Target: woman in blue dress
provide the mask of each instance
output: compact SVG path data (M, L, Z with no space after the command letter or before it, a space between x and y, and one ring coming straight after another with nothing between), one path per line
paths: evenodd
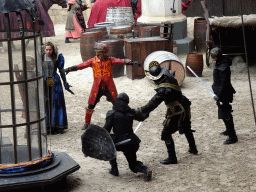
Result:
M43 56L43 71L45 83L44 82L45 88L44 90L45 92L46 107L45 105L46 113L46 119L47 129L48 133L61 133L68 128L66 109L64 95L61 80L62 78L65 89L69 91L69 85L66 80L66 77L64 71L64 58L62 54L58 54L57 47L50 42L48 42L43 46L45 46ZM57 73L57 69L59 69L60 77Z

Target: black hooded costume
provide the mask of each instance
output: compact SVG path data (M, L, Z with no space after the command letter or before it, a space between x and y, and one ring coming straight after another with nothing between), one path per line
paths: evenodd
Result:
M221 57L217 59L214 70L213 71L213 83L212 88L214 92L218 97L219 99L217 103L219 110L218 115L219 119L221 119L228 118L231 114L231 110L232 112L231 106L232 105L228 104L233 102L233 94L235 94L236 93L231 83L231 74L230 67L232 63L232 61L227 57L221 56ZM224 105L220 105L220 102L224 103L222 104Z
M146 118L141 115L136 115L135 110L131 109L128 105L129 101L129 96L125 93L121 93L117 96L117 100L113 107L113 110L108 111L106 117L106 122L104 127L109 133L113 127L113 133L111 136L115 144L119 142L129 139L131 140L121 145L116 146L116 151L122 151L126 158L129 164L129 168L135 173L139 172L143 172L145 175L145 181L151 180L152 171L141 162L137 160L136 152L138 151L141 140L134 134L133 129L133 120L143 121ZM112 167L110 171L111 174L117 176L119 175L117 165L116 159L109 161Z
M229 57L226 57L221 54L221 50L218 48L213 48L216 49L219 53L217 54L212 56L213 58L217 58L214 70L213 71L213 83L212 88L217 97L218 114L218 118L223 120L224 123L226 127L225 131L220 134L228 136L230 137L223 143L226 144L231 144L237 142L237 138L235 128L234 130L234 125L232 113L232 107L230 103L234 102L233 101L233 96L236 92L231 83L231 72L230 67L232 64L232 62Z

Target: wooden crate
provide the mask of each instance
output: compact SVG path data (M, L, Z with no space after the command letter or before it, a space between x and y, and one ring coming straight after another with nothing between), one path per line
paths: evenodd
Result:
M127 59L131 59L133 61L137 61L141 63L141 67L135 67L130 65L126 66L126 73L127 77L133 80L134 79L139 79L144 78L145 75L144 70L143 64L145 59L150 53L161 50L173 52L173 42L172 40L168 40L164 38L158 37L148 37L146 38L134 38L126 39L124 40L125 46L125 55Z

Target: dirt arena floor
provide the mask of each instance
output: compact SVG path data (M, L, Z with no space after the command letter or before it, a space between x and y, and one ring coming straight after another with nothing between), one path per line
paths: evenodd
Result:
M233 112L235 128L237 132L238 142L231 145L222 145L227 138L218 134L225 129L223 121L217 119L217 107L214 100L195 77L186 76L181 86L183 94L189 98L192 103L192 129L197 130L194 134L199 153L195 155L188 153L188 144L184 135L180 135L178 132L173 135L178 163L174 165L164 165L159 162L168 156L164 142L160 140L162 125L166 110L164 103L151 113L148 119L143 122L140 128L136 133L141 140L140 148L137 154L138 159L153 170L152 182L144 182L142 173L136 174L130 171L124 155L120 152L116 153L120 176L114 177L108 173L110 166L109 162L102 161L84 156L81 149L81 136L84 131L80 130L84 122L85 109L93 82L92 70L91 68L67 74L67 81L72 86L73 96L65 90L65 95L68 119L68 130L62 134L48 136L49 146L50 151L62 151L67 153L82 167L67 177L67 186L60 185L52 191L62 191L66 190L74 192L94 191L101 192L131 192L136 191L140 192L171 191L177 192L182 191L194 192L201 191L208 192L223 191L256 191L256 153L255 149L256 145L255 131L256 129L249 86L247 65L240 57L236 57L231 67L232 73L232 83L236 91L233 104ZM132 80L123 75L122 77L114 78L118 93L125 92L130 96L130 107L135 108L145 105L155 93L155 86L147 78ZM82 63L80 52L80 40L71 40L72 43L65 44L65 25L55 25L56 36L51 38L43 39L44 42L51 41L58 46L59 50L65 56L65 68ZM101 126L104 125L106 113L113 107L103 96L101 100L96 106L91 123ZM212 74L214 63L209 66L204 65L202 80L211 87L212 84ZM256 73L255 69L256 65L250 66L250 72L253 94L256 95L255 78ZM186 55L178 55L185 67ZM194 22L190 17L188 24ZM134 129L138 123L134 122ZM193 29L189 27L190 33Z

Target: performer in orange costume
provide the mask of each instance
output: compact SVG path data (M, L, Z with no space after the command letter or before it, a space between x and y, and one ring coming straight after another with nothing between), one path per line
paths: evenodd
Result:
M115 64L123 65L126 64L131 64L135 66L139 66L138 62L131 62L131 60L127 59L120 59L108 56L108 46L102 43L95 43L94 48L96 52L96 56L78 65L70 67L66 69L65 68L66 75L67 74L71 71L75 71L84 69L90 67L94 68L93 69L94 80L90 95L88 102L88 107L86 108L85 123L82 128L82 130L86 129L89 126L91 119L92 114L96 105L99 101L102 96L104 95L106 96L108 101L109 101L113 104L115 103L117 95L118 95L112 75L112 65Z

